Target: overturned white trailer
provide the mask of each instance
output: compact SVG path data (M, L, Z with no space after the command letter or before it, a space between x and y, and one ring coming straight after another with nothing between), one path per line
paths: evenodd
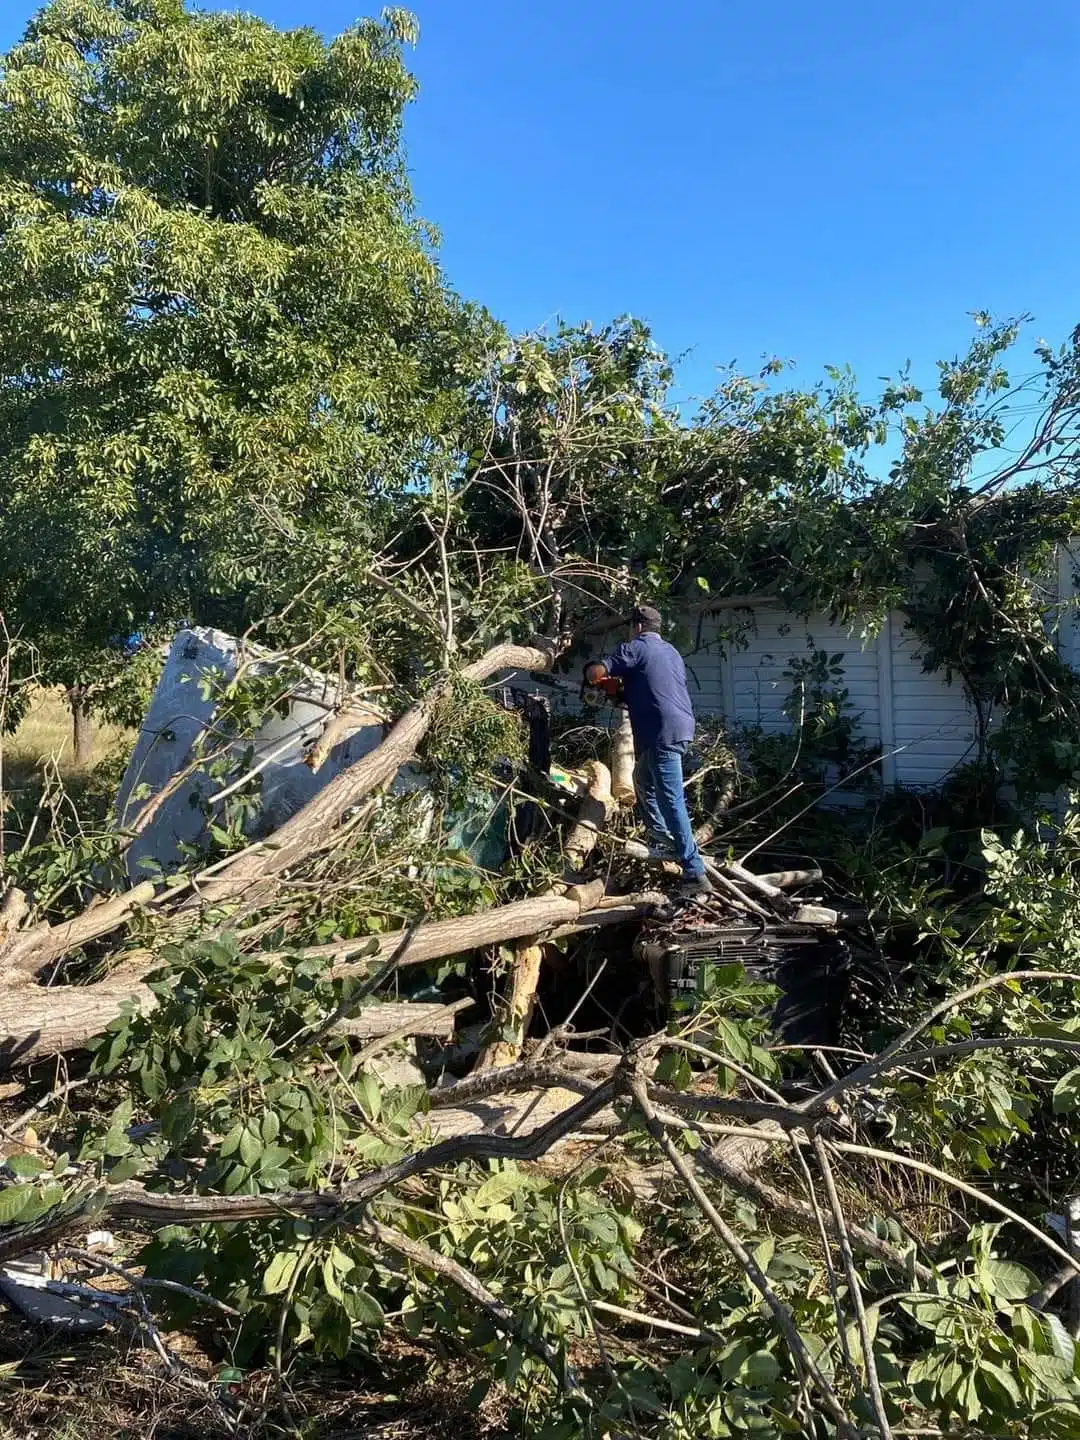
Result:
M342 695L338 684L314 670L297 667L284 656L245 644L222 632L205 628L182 629L174 638L119 790L117 804L120 822L140 830L127 853L131 876L144 876L147 860L168 869L181 859L183 846L205 847L213 814L240 784L260 787L259 831L269 833L299 809L331 779L380 744L387 724L381 712L355 693ZM230 736L214 734L222 687L235 679L241 665L257 676L289 673L288 696L280 711L266 720L252 739L230 741ZM199 754L224 749L238 761L251 749L247 774L229 783L213 780ZM327 753L313 766L311 754L333 720L338 734ZM405 766L394 788L416 788L423 780Z

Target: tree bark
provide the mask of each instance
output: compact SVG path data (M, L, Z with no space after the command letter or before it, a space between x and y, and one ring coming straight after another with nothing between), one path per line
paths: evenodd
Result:
M119 895L93 905L71 920L55 926L42 922L23 931L16 931L0 943L0 976L9 981L13 973L21 971L28 979L35 971L66 953L106 934L124 924L136 909L150 903L156 894L153 882L146 881Z
M608 818L615 804L611 788L611 776L607 767L597 760L591 760L586 767L587 791L579 803L577 819L568 836L564 847L569 871L578 871L595 846L600 834L606 827Z
M478 1072L510 1066L518 1060L533 1011L542 967L543 951L540 945L528 942L518 946L514 956L509 999L502 1008L504 1022L515 1029L514 1040L499 1038L482 1052L474 1069Z
M635 749L628 711L620 706L617 725L612 735L611 748L611 790L617 804L629 806L635 802L636 796L634 783Z
M76 767L82 768L88 765L91 759L93 744L88 697L88 687L81 685L73 685L68 689L67 697L72 717L73 761Z
M365 1006L355 1016L341 1020L334 1030L361 1040L370 1040L420 1035L448 1039L453 1037L457 1012L476 1003L470 998L452 1004L395 1002Z
M418 927L398 958L398 965L412 965L535 935L577 919L584 908L591 908L598 897L592 887L583 887L564 896L545 895L504 905L478 914L429 923ZM380 938L377 951L354 961L343 960L333 967L333 976L361 973L386 963L402 945L405 932L395 932ZM304 955L341 955L343 948L339 942L328 946L305 949ZM362 942L349 942L355 951L362 948Z
M145 957L140 963L121 969L105 980L89 986L50 986L24 985L0 990L0 1070L24 1065L47 1056L82 1048L93 1037L103 1032L120 1013L125 1000L141 1011L151 1009L155 1002L153 994L142 981L153 965L153 958Z

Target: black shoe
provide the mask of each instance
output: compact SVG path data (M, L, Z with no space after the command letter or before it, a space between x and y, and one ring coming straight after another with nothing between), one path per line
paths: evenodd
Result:
M698 876L691 876L684 879L679 888L679 892L682 897L688 899L704 898L715 893L715 888L707 876L703 874Z

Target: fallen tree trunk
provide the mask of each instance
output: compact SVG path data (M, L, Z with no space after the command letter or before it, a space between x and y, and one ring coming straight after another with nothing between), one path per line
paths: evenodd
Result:
M513 961L509 996L504 1007L503 1024L515 1031L513 1039L499 1038L481 1052L475 1068L477 1072L511 1066L518 1060L533 1012L543 959L543 949L539 944L525 943L516 949Z
M758 880L772 885L781 889L800 889L810 885L819 884L823 881L823 872L816 868L798 870L800 869L765 873L757 876Z
M470 1007L474 1002L469 998L450 1004L403 1002L390 1002L365 1007L356 1016L340 1020L335 1030L361 1040L390 1039L420 1036L448 1039L453 1036L456 1016L462 1009Z
M408 966L534 935L577 918L581 908L578 900L569 896L546 895L512 903L472 915L425 924L418 927L400 953L397 964ZM395 932L379 938L378 949L358 961L341 960L333 966L332 975L339 976L365 972L386 963L402 945L403 932ZM304 950L305 956L341 954L340 947L331 945ZM357 942L350 942L356 951L362 948Z
M0 991L0 1070L83 1047L119 1015L125 1001L144 1011L154 1003L144 979L159 963L150 951L133 951L115 973L94 985L45 987L28 981ZM324 957L337 962L330 973L336 977L365 972L385 964L399 949L398 964L411 965L541 933L572 922L589 913L602 897L602 881L570 889L563 896L549 895L512 903L477 914L419 926L402 949L407 932L395 932L379 939L373 952L370 940L341 941L296 951L267 952L267 958ZM647 897L640 913L647 914L654 897Z
M617 804L629 806L635 802L636 796L634 783L635 749L628 709L620 708L618 712L618 721L611 740L611 790Z
M92 906L70 921L54 926L44 923L10 935L0 950L0 971L10 983L11 971L23 971L27 976L68 952L110 933L126 922L134 912L154 899L156 891L153 882L146 881L122 894Z
M480 1071L512 1065L519 1059L535 1006L543 959L543 949L534 939L516 949L510 980L510 994L501 1006L500 1018L513 1032L513 1038L501 1037L485 1046L478 1059L476 1069ZM571 830L564 847L568 876L579 872L595 846L615 803L612 793L610 771L601 761L593 760L586 766L586 792L579 803L577 819ZM602 898L603 885L600 881L597 901ZM580 894L575 897L581 904L583 898Z
M568 836L564 848L569 872L580 872L585 860L595 847L600 835L606 828L608 818L615 806L609 769L601 762L592 759L586 767L586 792L578 806L577 819Z
M155 1002L153 994L142 981L155 962L146 956L136 965L123 968L104 980L92 985L47 987L31 984L0 990L0 1070L26 1064L44 1057L82 1048L118 1017L126 1001L140 1010L150 1009Z
M449 676L396 721L380 746L342 772L279 829L265 847L253 853L247 852L199 889L202 902L217 903L243 896L254 903L260 891L252 889L279 876L326 836L349 809L374 790L392 780L401 766L413 755L429 729L439 700L454 681ZM557 654L555 646L529 647L503 643L461 670L463 679L480 683L503 670L549 671Z
M588 933L602 927L633 923L650 917L669 902L669 897L659 891L646 891L621 897L607 897L604 904L580 914L576 920L552 931L546 938L552 941Z
M334 942L324 946L306 948L301 952L305 958L315 956L342 957L332 970L334 976L358 973L384 964L399 950L398 965L413 965L542 933L561 924L577 919L583 911L591 911L602 897L603 881L596 881L586 885L569 887L564 895L549 894L514 902L470 915L419 925L402 949L406 932L394 932L380 937L374 950L368 948L362 959L348 961L344 957L351 953L359 956L371 942Z

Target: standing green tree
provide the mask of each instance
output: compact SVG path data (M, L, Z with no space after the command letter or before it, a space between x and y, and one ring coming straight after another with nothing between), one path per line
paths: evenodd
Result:
M401 146L401 116L416 91L402 52L416 37L412 17L393 9L328 42L309 29L282 32L249 15L190 12L182 0L54 0L32 22L0 71L0 603L8 628L36 648L42 679L66 688L76 717L118 701L118 642L136 630L186 616L238 625L311 577L328 545L362 554L389 532L397 503L451 449L494 326L449 290L433 256L434 234L414 213Z

